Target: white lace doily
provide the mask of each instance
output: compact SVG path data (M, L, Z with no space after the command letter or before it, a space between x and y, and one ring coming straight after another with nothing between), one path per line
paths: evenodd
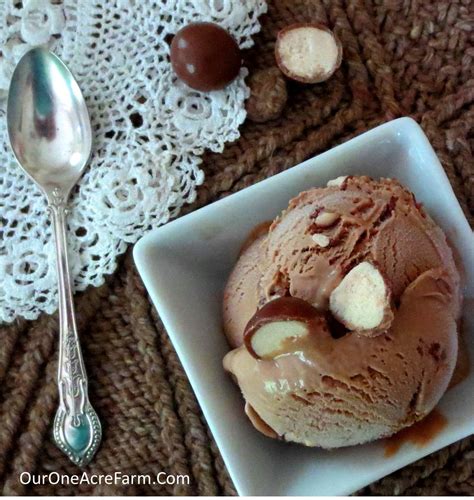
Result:
M238 128L245 118L244 101L249 92L243 80L247 73L243 68L238 78L224 90L207 93L193 91L175 78L169 63L167 37L189 22L214 21L229 30L243 49L252 45L251 36L259 30L258 18L267 8L264 0L25 0L0 0L2 21L0 34L0 321L11 321L18 315L32 320L42 311L53 312L57 306L55 258L52 235L44 197L17 166L9 147L5 121L6 97L11 75L19 58L34 45L45 44L61 57L72 70L86 98L94 129L94 153L90 165L70 200L69 231L69 256L76 291L102 284L105 274L114 271L117 256L149 229L164 223L178 212L183 204L194 200L197 186L203 182L203 172L199 169L200 157L206 147L219 153L225 142L239 138Z

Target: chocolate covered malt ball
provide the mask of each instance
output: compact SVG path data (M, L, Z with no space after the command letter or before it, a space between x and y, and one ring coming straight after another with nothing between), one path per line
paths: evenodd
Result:
M206 22L190 23L178 31L171 42L170 53L170 58L173 69L177 76L191 88L201 91L209 91L222 89L235 79L239 73L241 65L241 55L239 47L235 39L223 28L213 23Z

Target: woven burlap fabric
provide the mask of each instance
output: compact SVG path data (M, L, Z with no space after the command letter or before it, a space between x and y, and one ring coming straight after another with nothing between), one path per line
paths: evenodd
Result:
M138 277L130 253L122 258L116 273L101 287L76 296L78 324L90 382L90 397L104 425L103 443L94 461L85 470L91 473L155 474L161 472L190 475L190 486L63 486L59 485L25 486L18 481L21 471L42 474L53 471L68 475L81 472L52 445L51 424L57 405L56 375L58 326L56 316L43 316L33 323L20 320L0 330L0 484L5 494L231 494L235 492L179 361ZM443 1L283 0L270 2L268 14L262 19L263 31L255 38L256 44L245 56L251 72L274 65L273 50L276 31L291 22L322 21L332 26L344 45L344 64L329 82L315 86L288 85L289 100L281 118L264 124L244 123L241 140L228 146L221 155L207 154L203 167L207 176L195 204L182 212L189 212L296 164L385 121L400 116L411 115L422 125L440 158L471 225L474 206L473 153L474 102L473 57L474 6L470 0ZM474 438L464 439L364 489L365 494L474 494Z

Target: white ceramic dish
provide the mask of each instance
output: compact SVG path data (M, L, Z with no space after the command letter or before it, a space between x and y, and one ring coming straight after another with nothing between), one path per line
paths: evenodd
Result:
M229 349L221 330L221 294L230 271L236 260L240 246L250 230L258 223L273 218L287 206L289 199L301 191L314 186L324 186L328 180L345 174L364 174L376 177L395 177L413 191L429 212L443 228L460 256L466 280L465 293L469 299L474 299L474 249L472 233L437 157L420 127L412 119L402 118L380 126L350 141L282 173L179 219L151 232L139 241L134 250L135 261L145 284L169 334L184 367L239 494L248 495L341 495L350 493L416 460L474 432L474 373L444 396L438 408L448 419L448 426L422 449L407 443L393 457L385 458L383 442L337 450L331 452L274 441L259 434L245 417L241 393L222 369L222 358ZM470 358L474 361L474 320L465 316L466 337ZM464 311L466 316L469 303L472 315L472 300L467 300Z

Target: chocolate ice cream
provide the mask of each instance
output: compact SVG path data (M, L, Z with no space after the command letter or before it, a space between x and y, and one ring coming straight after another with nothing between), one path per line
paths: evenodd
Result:
M383 179L376 181L366 177L343 177L330 182L326 188L315 188L298 195L272 224L268 232L255 239L242 253L229 279L224 296L224 328L233 350L224 358L224 368L234 375L246 401L246 413L257 429L267 435L312 446L331 448L362 443L390 435L421 419L433 409L447 388L456 363L458 344L456 324L460 310L460 279L444 234L410 193L395 180Z

